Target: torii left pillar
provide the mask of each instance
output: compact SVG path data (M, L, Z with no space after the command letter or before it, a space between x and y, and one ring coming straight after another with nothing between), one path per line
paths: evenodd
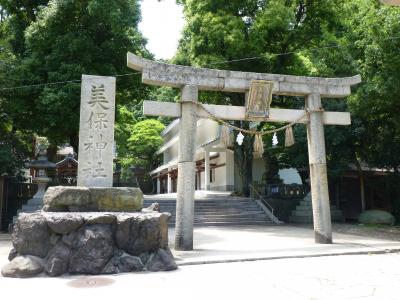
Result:
M176 209L175 244L175 250L193 250L193 233L194 211L195 177L195 149L196 145L197 109L196 105L190 102L198 100L198 86L186 85L181 90L182 113L179 126L179 143L178 166L178 175Z

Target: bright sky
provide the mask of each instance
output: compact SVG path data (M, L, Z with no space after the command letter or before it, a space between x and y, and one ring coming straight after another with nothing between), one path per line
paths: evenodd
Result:
M184 24L182 8L176 4L175 0L163 0L159 2L156 0L141 0L142 14L142 21L139 25L139 29L148 40L147 48L158 58L168 59L173 57L176 51L182 28Z

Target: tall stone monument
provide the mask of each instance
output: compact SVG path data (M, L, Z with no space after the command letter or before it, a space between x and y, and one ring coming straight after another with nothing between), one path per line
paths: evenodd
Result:
M106 77L100 76L82 75L80 118L79 139L78 174L77 185L89 187L112 187L113 181L113 154L114 132L115 110L115 85L116 81L115 77Z

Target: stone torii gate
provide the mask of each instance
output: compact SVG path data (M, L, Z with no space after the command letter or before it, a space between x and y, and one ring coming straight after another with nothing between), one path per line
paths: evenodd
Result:
M273 93L277 95L304 96L309 113L305 114L305 110L281 109L270 109L268 118L263 119L264 122L291 122L303 116L297 123L306 123L307 131L309 160L313 214L315 238L316 243L332 244L332 235L325 148L324 125L351 125L350 112L327 112L322 109L321 98L342 98L351 94L351 86L361 82L361 76L342 78L324 78L245 72L200 68L160 63L138 57L131 53L127 53L127 66L142 73L142 83L160 86L167 86L181 89L181 103L144 101L142 112L146 115L180 118L179 133L178 178L177 193L175 247L178 250L193 250L193 242L194 197L195 185L195 149L197 118L209 118L208 114L194 103L198 100L198 90L248 93L252 80L265 80L273 82ZM229 120L261 121L259 117L246 117L246 108L239 106L203 105L207 110L220 119Z

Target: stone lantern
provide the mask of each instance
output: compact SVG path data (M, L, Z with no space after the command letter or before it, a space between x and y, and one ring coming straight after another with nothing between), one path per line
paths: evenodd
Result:
M45 149L40 149L38 155L37 159L27 164L27 168L33 168L35 171L35 175L31 182L38 184L38 188L37 192L33 197L33 198L28 201L27 204L22 207L22 212L31 212L42 209L43 204L43 197L46 190L46 185L52 180L47 175L47 169L56 169L56 164L48 161L47 157L47 153Z

